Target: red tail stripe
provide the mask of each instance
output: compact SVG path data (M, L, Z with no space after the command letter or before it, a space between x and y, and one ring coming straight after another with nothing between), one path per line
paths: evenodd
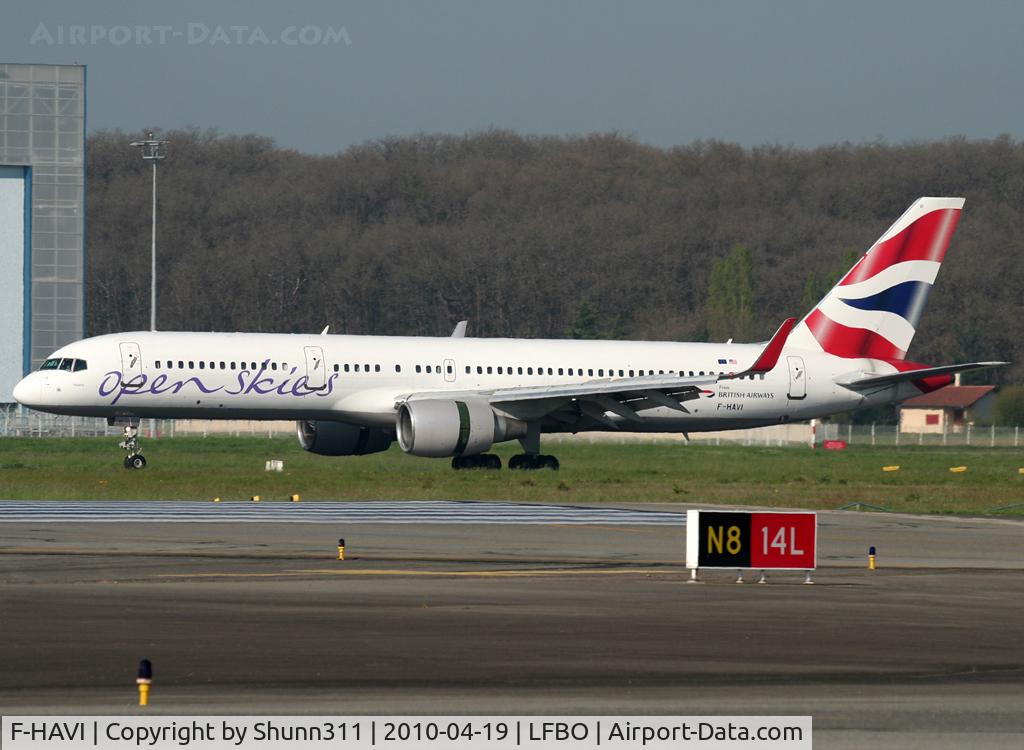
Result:
M826 352L844 358L854 358L865 357L890 360L903 360L907 352L900 349L879 334L865 329L847 327L830 319L816 308L807 318L805 322L817 341Z
M898 262L914 260L942 261L948 248L952 235L956 228L961 213L960 209L938 209L923 216L894 236L874 246L841 281L839 285L847 285L864 281Z

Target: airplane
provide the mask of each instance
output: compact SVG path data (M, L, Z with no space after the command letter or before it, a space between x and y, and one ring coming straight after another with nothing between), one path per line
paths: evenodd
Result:
M467 337L464 320L448 338L357 335L242 333L137 331L86 338L61 348L15 386L14 398L28 408L65 415L106 417L110 424L124 424L124 467L138 470L146 465L138 438L138 423L145 418L296 420L299 443L307 451L326 456L364 455L387 450L396 439L403 451L414 456L451 458L453 468L501 469L500 457L488 452L495 443L518 440L523 452L510 457L508 469L558 469L558 458L541 453L541 434L610 431L687 434L802 421L909 398L951 384L953 373L1005 365L1001 362L977 362L930 367L905 358L965 202L962 198L924 197L916 200L803 319L787 318L769 341L756 344L597 340L540 340Z

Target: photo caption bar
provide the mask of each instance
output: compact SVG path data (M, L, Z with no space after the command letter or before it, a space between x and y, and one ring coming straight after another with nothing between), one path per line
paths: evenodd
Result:
M390 716L0 716L0 746L5 750L74 750L79 748L173 750L210 750L285 747L297 750L344 747L348 750L376 748L478 748L486 750L504 750L513 748L579 750L602 748L694 748L698 750L723 750L743 747L764 750L809 750L812 746L812 716L437 716L400 717Z

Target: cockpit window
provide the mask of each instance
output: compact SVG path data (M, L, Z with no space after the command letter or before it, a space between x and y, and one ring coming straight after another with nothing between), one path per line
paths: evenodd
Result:
M61 370L79 372L87 369L87 363L85 360L69 358L52 358L44 361L39 370Z

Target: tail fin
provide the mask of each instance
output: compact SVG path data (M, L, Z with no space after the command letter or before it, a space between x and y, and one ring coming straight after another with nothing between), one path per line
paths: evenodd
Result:
M922 197L915 201L808 315L797 325L789 339L789 347L819 350L844 358L873 358L887 360L904 360L965 201L961 198Z

